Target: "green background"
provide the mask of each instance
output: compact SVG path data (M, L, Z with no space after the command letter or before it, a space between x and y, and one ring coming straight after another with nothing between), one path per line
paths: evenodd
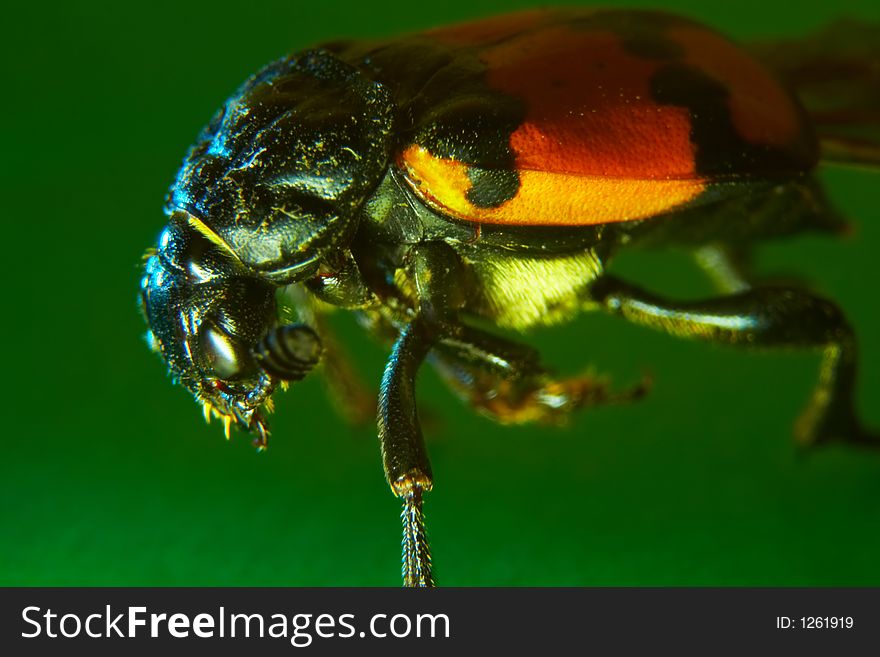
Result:
M339 36L379 37L535 3L473 0L450 2L212 2L89 3L4 10L2 137L4 328L4 434L0 467L0 585L397 585L399 568L399 508L384 482L373 429L350 429L335 415L318 379L308 380L278 398L272 448L258 455L240 433L227 444L217 423L207 428L188 393L170 384L162 364L146 347L136 299L141 254L161 231L163 196L188 145L223 100L246 76L287 51ZM566 430L498 426L464 408L427 370L419 381L422 402L435 419L427 431L437 484L427 506L439 582L449 585L880 585L880 454L829 448L799 457L790 440L790 425L811 390L818 362L816 354L755 354L678 340L601 316L584 316L571 324L531 335L549 362L570 373L589 363L623 386L650 370L656 388L642 404L585 411ZM768 246L759 252L759 271L803 274L845 307L863 341L860 403L868 420L880 425L880 320L875 287L880 232L876 176L838 169L822 172L834 200L859 226L854 240L806 238ZM639 3L687 13L740 38L804 34L841 13L880 20L877 0L828 2L681 2ZM683 256L651 253L621 258L618 270L675 295L709 290ZM367 378L379 381L384 352L343 315L337 322Z

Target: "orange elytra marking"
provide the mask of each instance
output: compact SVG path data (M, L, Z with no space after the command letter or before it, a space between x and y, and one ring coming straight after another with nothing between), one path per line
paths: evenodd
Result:
M516 196L497 208L474 207L465 196L472 185L467 175L467 165L457 161L436 158L419 146L413 145L401 154L398 162L415 192L429 204L451 216L465 221L512 225L592 225L648 218L663 213L698 196L705 189L704 181L695 178L675 179L645 179L592 176L525 170L520 172L521 186Z

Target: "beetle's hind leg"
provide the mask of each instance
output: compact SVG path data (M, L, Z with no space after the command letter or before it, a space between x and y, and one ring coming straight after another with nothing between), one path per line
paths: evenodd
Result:
M563 424L575 410L597 405L632 401L644 396L650 386L647 379L630 388L615 392L610 390L605 379L590 373L564 378L555 377L540 362L537 352L531 348L462 324L453 340L448 338L437 344L430 356L432 363L454 392L478 411L503 424L518 424L530 422Z
M607 276L596 280L590 291L593 300L606 310L632 321L678 336L752 347L822 349L823 356L819 380L807 407L795 425L795 436L800 444L807 445L837 441L880 447L880 434L864 427L857 416L854 399L857 369L857 346L853 330L840 309L835 304L796 287L760 287L704 301L679 303L666 300L613 277Z

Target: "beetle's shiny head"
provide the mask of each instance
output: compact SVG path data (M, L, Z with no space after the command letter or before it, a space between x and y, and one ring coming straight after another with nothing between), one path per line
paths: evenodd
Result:
M188 388L203 406L206 419L221 418L228 437L232 424L254 433L257 446L265 447L268 428L262 410L271 410L271 396L277 382L300 379L317 363L321 348L320 341L312 329L303 325L279 326L275 287L247 273L232 257L180 217L174 217L160 238L158 248L147 260L141 287L141 302L149 327L148 338L152 346L165 360L173 377Z

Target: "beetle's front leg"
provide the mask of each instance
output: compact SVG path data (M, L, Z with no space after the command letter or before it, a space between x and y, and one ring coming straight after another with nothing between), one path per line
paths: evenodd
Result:
M434 585L431 564L431 558L422 511L422 496L432 488L432 473L418 419L415 398L415 382L417 371L436 339L419 318L404 327L394 346L383 375L380 391L378 410L378 430L385 474L394 493L403 500L403 578L405 587L426 587Z
M422 510L423 494L432 488L432 474L418 418L415 396L415 381L418 370L431 348L444 336L455 330L455 316L464 303L462 280L462 263L447 245L439 243L415 245L408 254L407 270L417 289L419 301L415 316L400 332L386 366L381 384L378 408L378 430L386 478L395 494L403 500L403 577L405 587L434 587L431 558Z
M824 351L819 380L808 405L795 426L795 438L803 445L839 441L880 447L880 437L861 423L855 410L855 389L857 366L856 340L852 329L842 312L835 304L796 287L758 287L727 296L695 302L678 303L663 299L611 276L599 278L590 288L591 298L607 310L629 320L679 336L751 347L782 348L815 348Z

